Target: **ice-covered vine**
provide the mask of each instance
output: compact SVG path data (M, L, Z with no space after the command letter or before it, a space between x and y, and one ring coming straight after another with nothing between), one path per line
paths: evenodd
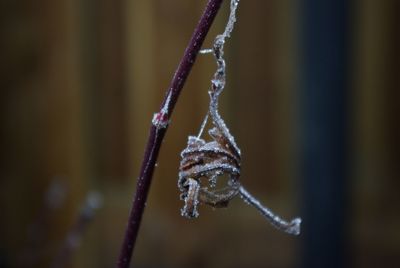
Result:
M182 151L179 176L178 182L178 186L182 193L181 198L186 203L181 211L182 216L189 218L194 218L198 217L198 204L207 204L214 207L226 207L231 199L238 195L247 203L256 208L272 225L281 230L290 234L298 235L300 231L301 218L296 218L289 222L285 221L265 207L242 186L239 181L240 174L241 152L225 123L218 111L218 99L224 88L226 83L226 65L224 57L224 46L226 39L230 37L236 21L236 11L240 0L231 0L230 5L230 14L224 32L216 37L212 49L203 49L201 53L213 53L217 64L217 69L211 81L211 88L209 92L210 98L209 110L200 128L198 136L189 136L187 147ZM208 142L201 138L205 128L210 115L214 127L207 132L213 140ZM216 189L217 179L225 174L228 178L227 185L221 189ZM204 179L209 182L204 187Z

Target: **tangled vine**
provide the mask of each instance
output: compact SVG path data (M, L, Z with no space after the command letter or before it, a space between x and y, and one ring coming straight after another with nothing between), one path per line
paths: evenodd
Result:
M178 183L178 186L181 192L181 198L185 204L181 211L182 216L189 218L195 218L199 216L198 207L201 204L206 204L218 208L227 206L230 200L239 195L244 201L257 209L272 225L281 230L290 234L298 235L300 231L301 218L296 218L289 222L282 219L265 207L244 188L239 181L240 174L241 154L240 150L221 116L218 111L218 99L225 86L226 80L226 66L224 58L224 49L225 39L229 37L236 21L236 11L240 0L231 0L230 7L230 15L224 32L216 37L212 49L203 50L202 53L212 53L216 59L217 69L211 82L210 99L209 110L201 126L198 136L189 136L187 147L182 151ZM210 116L214 127L207 132L213 140L208 142L201 138L204 129ZM221 189L216 188L218 178L224 175L228 178L226 185ZM204 179L208 183L205 185Z

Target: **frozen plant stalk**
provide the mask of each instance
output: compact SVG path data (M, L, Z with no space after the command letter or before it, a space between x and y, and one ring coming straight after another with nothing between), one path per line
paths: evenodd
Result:
M207 204L214 207L226 207L231 199L238 195L247 203L254 207L276 228L290 234L297 235L300 233L301 218L296 218L289 222L287 222L276 215L269 209L264 206L243 187L239 181L240 174L241 152L225 123L218 111L218 99L225 86L226 80L226 65L223 57L225 40L229 37L236 21L236 11L238 6L239 0L231 0L230 7L230 15L224 32L216 37L212 49L205 49L200 52L204 54L209 53L213 53L217 64L217 69L211 82L210 99L209 110L201 126L198 136L189 136L187 147L182 151L178 184L181 194L181 199L184 200L185 204L181 211L182 216L189 218L194 218L198 217L198 204ZM208 142L201 138L209 116L211 117L214 127L207 131L213 140ZM223 189L216 189L217 179L222 175L226 175L228 179L227 184ZM204 186L204 180L208 181L207 186Z

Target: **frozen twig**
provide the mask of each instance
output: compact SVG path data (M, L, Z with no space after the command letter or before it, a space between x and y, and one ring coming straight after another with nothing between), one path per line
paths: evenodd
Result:
M209 114L207 113L204 119L203 120L203 121L200 128L199 132L197 136L197 138L200 138L203 132L208 120Z
M147 198L152 179L153 172L162 142L169 124L170 118L181 91L199 52L206 36L223 1L224 0L209 0L197 26L185 51L182 59L176 71L159 112L154 115L142 163L139 177L137 181L136 193L134 199L127 226L123 242L116 267L125 268L129 267L131 259Z
M221 116L218 111L218 99L224 88L226 83L226 65L224 57L224 49L225 39L229 37L234 27L236 20L236 11L238 6L239 0L231 0L230 7L230 13L228 21L226 26L224 32L216 37L214 41L213 50L217 65L217 69L211 82L212 84L212 88L209 93L210 95L210 105L209 110L212 117L214 125L217 127L230 142L236 152L240 155L240 150Z
M213 53L213 49L203 49L199 51L199 54L206 54Z
M231 0L230 7L230 13L228 21L225 28L224 32L216 37L214 41L213 49L203 49L199 51L200 54L204 54L213 53L216 59L217 63L217 70L214 75L212 82L213 91L210 91L210 96L212 100L210 104L210 110L212 117L213 115L214 122L218 122L220 125L224 125L226 130L226 126L222 119L218 113L218 98L223 89L224 89L225 83L226 72L225 67L226 67L224 57L223 59L225 39L230 37L231 32L233 31L234 25L236 21L236 11L238 6L239 0ZM199 139L202 134L208 119L208 112L201 126L198 136ZM224 134L230 135L232 140L234 140L228 131ZM234 144L239 153L241 152L234 142Z
M198 202L199 204L198 197L200 188L200 184L195 180L190 178L186 180L185 184L188 188L188 190L186 196L184 197L185 201L185 205L181 212L182 215L189 218L195 218L199 215L197 210Z
M288 222L282 219L278 216L273 213L270 209L264 206L254 197L242 186L239 189L240 196L241 196L245 203L249 204L256 208L273 226L280 230L290 234L296 235L300 235L300 228L301 220L300 218L296 218Z

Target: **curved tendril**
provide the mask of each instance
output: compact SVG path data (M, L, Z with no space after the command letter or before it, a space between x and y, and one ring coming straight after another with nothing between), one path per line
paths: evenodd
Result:
M240 195L245 202L246 203L251 205L257 209L273 226L280 230L290 234L296 235L300 235L300 230L301 218L295 218L288 222L282 219L278 216L273 213L270 209L264 206L254 197L242 186L239 189Z
M190 136L188 142L188 146L181 154L182 158L178 183L178 185L183 193L182 196L185 202L184 208L182 210L182 216L189 218L193 218L198 217L197 207L199 203L204 203L216 207L225 207L232 198L239 194L244 201L254 207L275 227L280 230L290 234L296 235L300 234L300 230L301 218L296 218L289 222L285 221L275 214L268 208L264 206L243 187L238 181L240 174L240 150L221 116L218 111L218 99L224 88L226 83L226 64L224 58L224 49L225 39L229 38L236 21L236 9L240 0L231 0L230 7L230 15L226 26L224 32L216 37L212 49L204 49L200 53L204 54L209 53L213 53L217 64L217 69L211 81L210 99L209 110L202 123L197 137ZM207 187L201 187L200 182L200 177L207 177L211 182L215 184L217 176L227 173L231 175L230 184L221 191L215 191L207 190ZM200 138L207 124L209 114L215 127L208 132L215 141L207 143Z

